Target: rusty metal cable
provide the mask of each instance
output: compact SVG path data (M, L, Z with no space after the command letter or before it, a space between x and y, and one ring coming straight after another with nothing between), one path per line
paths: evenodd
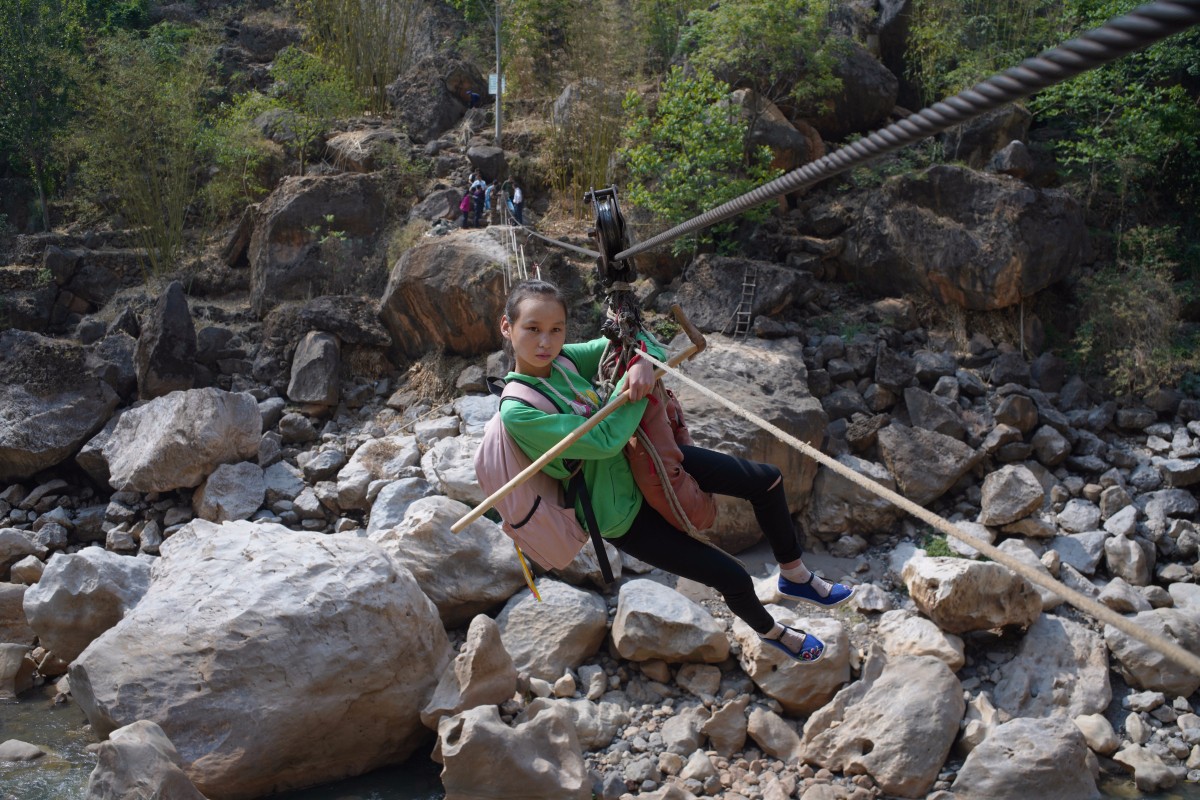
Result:
M1130 12L1040 55L997 74L980 83L882 129L617 254L615 260L626 259L721 222L780 195L795 192L966 121L994 109L1112 61L1200 23L1200 0L1158 0Z

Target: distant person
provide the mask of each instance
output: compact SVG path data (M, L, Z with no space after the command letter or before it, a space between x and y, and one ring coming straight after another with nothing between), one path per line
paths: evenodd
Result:
M488 225L493 224L493 199L497 188L495 179L485 188L484 199L484 212L488 219Z
M465 229L470 226L470 221L472 201L471 193L469 191L464 194L458 208L462 214L462 220L461 227Z
M519 225L524 225L523 220L523 192L521 188L518 184L514 183L513 188L512 197L513 215Z
M468 90L468 104L470 109L478 108L481 103L481 97L479 93L473 90Z
M481 173L476 173L474 180L469 183L469 190L473 191L477 187L483 191L486 187L487 183Z
M473 227L481 227L481 220L483 211L485 191L482 186L476 185L471 191L471 195L473 219Z

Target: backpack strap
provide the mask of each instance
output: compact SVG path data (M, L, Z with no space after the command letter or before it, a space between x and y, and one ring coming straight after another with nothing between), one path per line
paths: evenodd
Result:
M614 583L614 578L604 545L603 541L583 476L582 469L577 469L570 479L566 496L567 502L573 504L576 496L580 499L592 544L595 551L602 577L606 584Z

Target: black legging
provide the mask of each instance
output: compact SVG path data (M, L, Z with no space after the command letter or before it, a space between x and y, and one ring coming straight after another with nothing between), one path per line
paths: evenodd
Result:
M697 540L672 525L649 504L644 502L629 531L621 537L609 540L617 548L651 565L710 587L721 593L730 610L761 635L774 627L775 621L756 596L751 577L737 560L720 550ZM758 463L704 448L683 446L684 468L704 491L751 500L758 525L765 534L777 562L784 563L801 558L802 547L788 508L780 470L772 465Z

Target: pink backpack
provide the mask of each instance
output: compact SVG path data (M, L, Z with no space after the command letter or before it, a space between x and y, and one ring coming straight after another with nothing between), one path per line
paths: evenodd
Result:
M579 493L605 582L612 582L613 577L580 470L571 478L569 491L565 492L560 481L540 471L497 502L495 507L502 519L502 528L521 550L544 568L562 569L568 566L587 542L590 534L578 523L574 507L574 497ZM532 463L504 428L499 410L485 426L483 438L473 458L479 484L487 495L491 495ZM500 402L510 397L551 414L563 413L549 398L536 389L518 380L504 384ZM558 362L562 368L578 374L570 360L560 356Z

